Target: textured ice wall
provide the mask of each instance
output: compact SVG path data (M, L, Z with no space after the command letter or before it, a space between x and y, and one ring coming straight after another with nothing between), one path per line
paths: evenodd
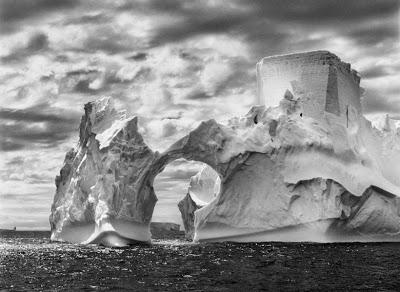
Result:
M97 243L115 246L122 246L137 241L150 241L149 225L156 199L152 185L152 180L156 174L149 174L151 166L158 157L158 153L147 147L138 131L136 116L127 118L124 112L120 112L115 109L111 98L103 98L85 105L85 113L82 117L79 132L79 142L75 149L71 149L66 155L63 167L60 171L60 175L56 177L56 191L51 209L50 222L52 234L50 239L80 243Z
M347 127L334 115L328 115L323 122L307 117L300 117L290 104L297 101L281 101L280 106L257 114L257 128L261 124L270 129L263 134L270 134L269 148L263 153L250 152L245 161L238 166L229 176L222 179L221 192L215 200L195 212L195 241L267 241L271 240L298 241L377 240L398 240L400 233L400 212L397 195L400 194L400 169L395 161L400 161L400 137L395 130L382 132L371 127L370 123L361 117Z
M326 111L341 117L344 123L349 114L361 114L360 91L359 85L360 79L357 72L351 69L350 64L342 62L336 55L326 51L315 51L313 52L267 57L262 59L257 65L258 101L260 105L264 105L268 107L274 106L278 106L286 91L289 90L297 97L301 100L302 110L303 114L311 117L320 119Z

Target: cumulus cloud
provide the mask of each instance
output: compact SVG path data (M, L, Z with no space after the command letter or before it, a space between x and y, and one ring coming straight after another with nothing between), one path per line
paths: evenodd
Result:
M382 77L389 75L390 73L387 68L387 66L373 66L375 67L371 67L361 72L363 80L364 79L371 79L375 78Z
M78 117L77 113L73 111L66 112L59 109L45 108L44 105L23 110L16 110L4 108L0 108L0 134L2 138L1 150L6 151L14 151L37 146L44 147L51 147L69 138L70 134L76 130ZM58 114L54 113L47 113L43 110L58 112Z
M362 101L363 109L366 114L375 113L386 113L399 114L400 112L400 98L390 99L384 97L378 92L374 91L371 91L367 92Z
M32 34L27 43L20 47L15 47L10 50L11 52L7 55L1 58L1 62L5 62L20 61L27 57L32 56L30 55L36 54L48 48L48 39L46 34L39 32Z
M0 2L0 33L9 33L17 30L25 24L29 24L28 19L33 22L33 18L37 18L43 15L45 16L50 13L63 9L67 9L79 5L79 0L21 0L17 1L11 0L4 0Z
M43 13L66 7L70 7L78 4L78 1L60 0L23 0L17 1L9 0L1 1L1 20L5 22L27 18Z

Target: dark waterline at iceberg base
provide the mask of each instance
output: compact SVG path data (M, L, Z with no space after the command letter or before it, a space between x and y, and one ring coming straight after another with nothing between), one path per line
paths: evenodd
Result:
M310 243L284 243L280 242L262 243L206 243L194 244L182 239L155 239L152 245L132 246L125 248L110 248L93 245L85 245L50 242L47 232L14 232L0 235L0 288L12 291L71 291L94 290L107 291L112 290L127 291L228 291L283 290L287 291L310 290L358 290L362 291L395 290L400 286L398 271L400 267L400 243L328 243L324 244Z

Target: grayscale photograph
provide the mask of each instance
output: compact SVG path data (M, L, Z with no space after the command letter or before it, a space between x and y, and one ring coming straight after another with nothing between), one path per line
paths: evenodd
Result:
M400 291L400 0L0 0L0 291Z

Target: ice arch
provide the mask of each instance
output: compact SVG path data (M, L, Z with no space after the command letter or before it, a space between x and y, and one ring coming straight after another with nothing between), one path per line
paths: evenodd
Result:
M138 130L137 117L126 117L125 113L116 111L110 98L105 98L85 105L85 113L81 120L79 143L76 149L71 149L66 155L63 167L56 179L57 190L54 198L50 220L53 240L64 240L72 242L93 243L100 243L108 245L124 245L134 241L150 242L149 225L157 198L153 186L154 179L168 163L180 158L202 162L210 166L223 178L231 171L232 162L241 160L244 155L238 154L236 159L227 161L222 150L228 136L224 135L220 125L214 120L201 123L199 127L175 143L162 153L152 151L145 143Z
M219 197L221 186L221 180L219 176L212 168L205 164L202 169L193 176L190 179L189 185L186 192L186 195L179 201L178 206L185 231L185 238L192 241L195 233L195 217L196 211L210 204Z
M175 226L170 224L179 224L187 239L192 241L194 233L194 221L195 211L206 205L216 198L220 188L220 176L209 166L201 162L193 161L189 161L185 159L178 159L166 165L165 169L155 177L153 185L158 200L155 206L153 213L151 226L152 238L155 239L160 238L164 231L158 232L156 226L163 227L168 230ZM167 234L173 236L173 233Z

